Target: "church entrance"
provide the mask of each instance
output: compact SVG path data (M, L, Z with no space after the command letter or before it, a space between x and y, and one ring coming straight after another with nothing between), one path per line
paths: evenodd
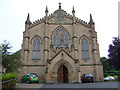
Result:
M57 75L57 79L59 83L67 83L68 81L68 70L66 66L62 65L58 68Z

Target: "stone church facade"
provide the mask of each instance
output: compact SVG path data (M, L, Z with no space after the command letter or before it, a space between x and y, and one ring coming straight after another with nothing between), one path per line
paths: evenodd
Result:
M103 68L102 64L100 60L99 49L99 45L97 41L97 33L95 30L95 24L92 18L92 16L90 13L90 19L89 23L75 17L75 11L73 6L72 15L69 14L61 8L60 4L59 7L55 12L49 15L48 16L48 11L47 6L45 12L45 17L32 23L30 20L30 17L28 13L27 19L25 23L25 30L23 33L23 40L21 54L22 67L18 76L20 80L20 78L27 73L36 73L39 77L40 81L44 80L47 83L57 83L76 82L81 82L81 75L86 74L84 73L89 73L93 74L95 81L103 81Z

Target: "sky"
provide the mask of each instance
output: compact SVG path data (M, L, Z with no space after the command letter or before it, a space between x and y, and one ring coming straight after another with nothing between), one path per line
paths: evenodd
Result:
M37 20L45 16L45 10L47 5L49 13L50 14L54 12L54 11L58 9L59 5L58 3L61 2L61 8L67 12L68 13L72 15L72 9L74 5L75 12L75 16L87 22L89 22L90 18L90 12L92 15L93 19L95 23L95 30L97 31L97 35L99 46L100 52L100 56L103 57L103 56L108 57L108 52L109 44L112 44L113 37L117 37L118 35L118 4L119 0L0 0L0 44L3 43L4 40L8 40L6 41L9 42L12 47L11 52L15 52L21 49L21 46L23 38L23 32L25 29L25 22L27 18L27 14L30 13L30 19L32 22Z

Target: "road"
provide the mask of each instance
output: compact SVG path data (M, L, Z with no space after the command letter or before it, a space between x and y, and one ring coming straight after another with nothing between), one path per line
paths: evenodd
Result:
M87 83L73 84L45 84L41 87L44 88L118 88L118 86L120 83L118 85L118 82L97 82L95 83Z
M118 88L119 85L120 87L120 82L96 82L94 83L73 83L59 84L28 84L22 83L24 84L17 83L17 88L35 88L39 90L41 88Z

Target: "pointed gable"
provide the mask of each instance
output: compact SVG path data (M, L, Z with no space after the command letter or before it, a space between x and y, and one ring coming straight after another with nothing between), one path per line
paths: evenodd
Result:
M73 24L73 15L68 14L67 12L62 9L61 10L61 6L59 6L59 9L58 9L52 13L48 15L48 23L51 24ZM32 23L31 27L35 26L41 23L44 23L46 19L46 16L45 16L42 18L37 20ZM76 23L78 23L88 27L90 27L90 24L76 17L75 18ZM45 12L49 12L47 11L49 10L45 11ZM73 11L72 10L72 12L73 12Z

